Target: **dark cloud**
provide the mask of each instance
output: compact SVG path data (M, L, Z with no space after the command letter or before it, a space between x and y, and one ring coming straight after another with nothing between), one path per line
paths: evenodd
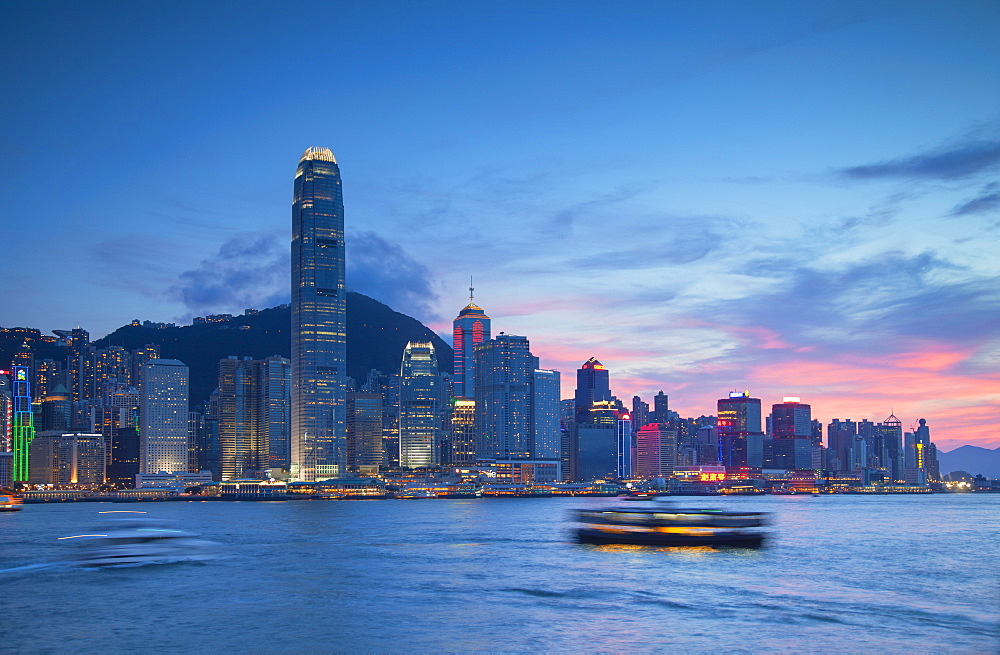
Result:
M431 309L439 296L432 290L431 275L428 267L410 258L399 245L382 238L373 232L356 232L347 235L347 282L350 290L362 293L378 300L398 311L422 320L433 320L439 318Z
M1000 209L1000 183L991 183L983 188L980 195L956 207L951 213L952 216L958 216L987 213Z
M213 257L202 261L199 267L179 274L180 282L167 289L167 296L181 302L194 313L214 313L240 311L248 307L260 308L288 302L290 293L289 289L290 253L287 243L279 240L275 235L262 233L247 233L230 237Z
M989 139L964 142L936 150L867 165L844 168L839 172L848 178L862 180L894 178L913 179L957 180L967 178L996 167L1000 162L1000 140Z

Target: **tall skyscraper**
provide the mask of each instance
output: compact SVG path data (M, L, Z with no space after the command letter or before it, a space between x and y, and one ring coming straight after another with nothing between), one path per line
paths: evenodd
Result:
M494 338L476 346L475 410L476 450L478 459L526 459L531 457L533 429L532 416L534 397L533 384L537 361L530 352L528 338L521 336L501 334Z
M886 464L890 480L898 482L904 480L903 436L902 423L893 413L875 428L879 436L886 455Z
M654 422L665 425L669 423L670 418L669 411L669 404L668 395L661 390L654 396L653 414Z
M439 438L441 434L442 414L442 380L439 374L435 350L431 342L408 342L403 354L400 376L399 455L400 466L412 468L432 466L437 463Z
M784 397L782 403L772 404L773 461L778 468L791 469L812 469L812 429L811 406L802 402L796 397Z
M153 359L146 362L142 369L142 381L140 399L140 465L142 473L188 472L188 367L178 360L166 359Z
M594 357L590 357L577 371L577 384L575 394L575 413L577 422L587 424L603 424L614 425L613 419L608 416L595 417L594 412L605 415L611 407L612 397L609 384L609 373L604 365Z
M335 158L330 149L311 147L301 157L295 177L292 210L291 281L292 311L292 358L291 367L292 389L292 478L307 481L343 474L346 467L346 312L344 214L340 172Z
M473 302L472 288L470 285L470 303L460 311L453 323L453 343L454 363L452 380L455 396L461 398L475 398L475 346L491 339L491 321L482 309Z

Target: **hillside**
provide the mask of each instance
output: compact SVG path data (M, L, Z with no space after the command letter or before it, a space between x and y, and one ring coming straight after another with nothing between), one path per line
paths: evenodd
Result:
M190 397L192 406L201 404L217 385L218 360L230 355L261 358L273 355L290 356L290 309L278 307L262 310L256 315L234 317L230 322L193 325L162 329L127 325L93 343L99 348L116 345L132 350L148 344L159 344L161 357L181 360L190 367ZM437 352L440 371L452 372L452 349L435 333L418 321L364 295L350 292L347 299L347 374L362 383L372 367L387 373L398 372L406 341L432 341ZM7 364L20 341L12 336L9 343L0 343L0 363ZM45 346L44 355L36 353L36 357L64 358L66 349L39 343Z
M955 471L963 470L974 475L980 474L988 478L1000 478L1000 448L990 450L985 448L969 445L965 445L951 451L938 453L938 459L940 472L943 476Z

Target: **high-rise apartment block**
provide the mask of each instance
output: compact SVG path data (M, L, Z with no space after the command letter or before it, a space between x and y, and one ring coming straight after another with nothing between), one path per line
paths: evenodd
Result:
M292 210L292 242L291 246L292 344L291 374L292 382L292 430L291 453L293 478L308 481L343 474L346 463L346 313L344 215L340 171L335 157L328 148L307 149L300 160L295 177Z

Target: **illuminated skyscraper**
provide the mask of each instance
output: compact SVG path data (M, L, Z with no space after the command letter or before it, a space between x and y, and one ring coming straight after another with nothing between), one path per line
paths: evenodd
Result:
M476 460L475 445L475 400L455 398L452 403L450 423L451 431L451 452L448 464L458 466L469 466Z
M491 321L484 311L473 302L472 288L470 285L470 303L462 309L453 323L453 341L454 363L452 380L455 396L461 398L475 398L475 346L491 339Z
M773 461L778 468L791 469L812 469L812 429L811 406L802 402L796 397L784 397L782 403L772 405Z
M437 463L437 449L441 431L442 380L439 374L435 351L432 342L408 342L403 355L400 374L399 457L400 466L412 468L432 466Z
M668 477L672 475L675 467L677 443L677 431L668 430L660 423L652 423L641 427L637 430L636 437L635 462L633 474L637 477L649 478L654 477Z
M630 414L623 414L618 418L617 425L617 477L625 479L632 477L633 469L632 422Z
M29 368L22 366L15 366L13 370L13 404L12 427L12 443L14 456L13 467L13 482L27 482L29 478L29 457L30 447L35 435L30 391Z
M880 438L885 454L890 481L902 481L904 477L903 436L902 423L893 413L875 428Z
M720 459L723 465L729 467L761 467L763 463L763 434L761 430L761 400L749 397L749 391L730 393L728 398L718 400L718 420L717 425L720 444Z
M142 380L140 400L140 472L145 473L173 472L188 472L188 367L178 360L166 359L153 359L146 362L142 370Z
M291 344L292 414L292 478L305 481L344 474L346 467L346 314L344 216L340 170L330 149L313 147L306 150L299 163L295 178L292 211L291 273L292 319Z
M605 366L594 357L590 357L577 372L577 384L575 394L575 413L577 422L585 424L599 424L614 425L614 416L611 393L609 383L609 374Z

